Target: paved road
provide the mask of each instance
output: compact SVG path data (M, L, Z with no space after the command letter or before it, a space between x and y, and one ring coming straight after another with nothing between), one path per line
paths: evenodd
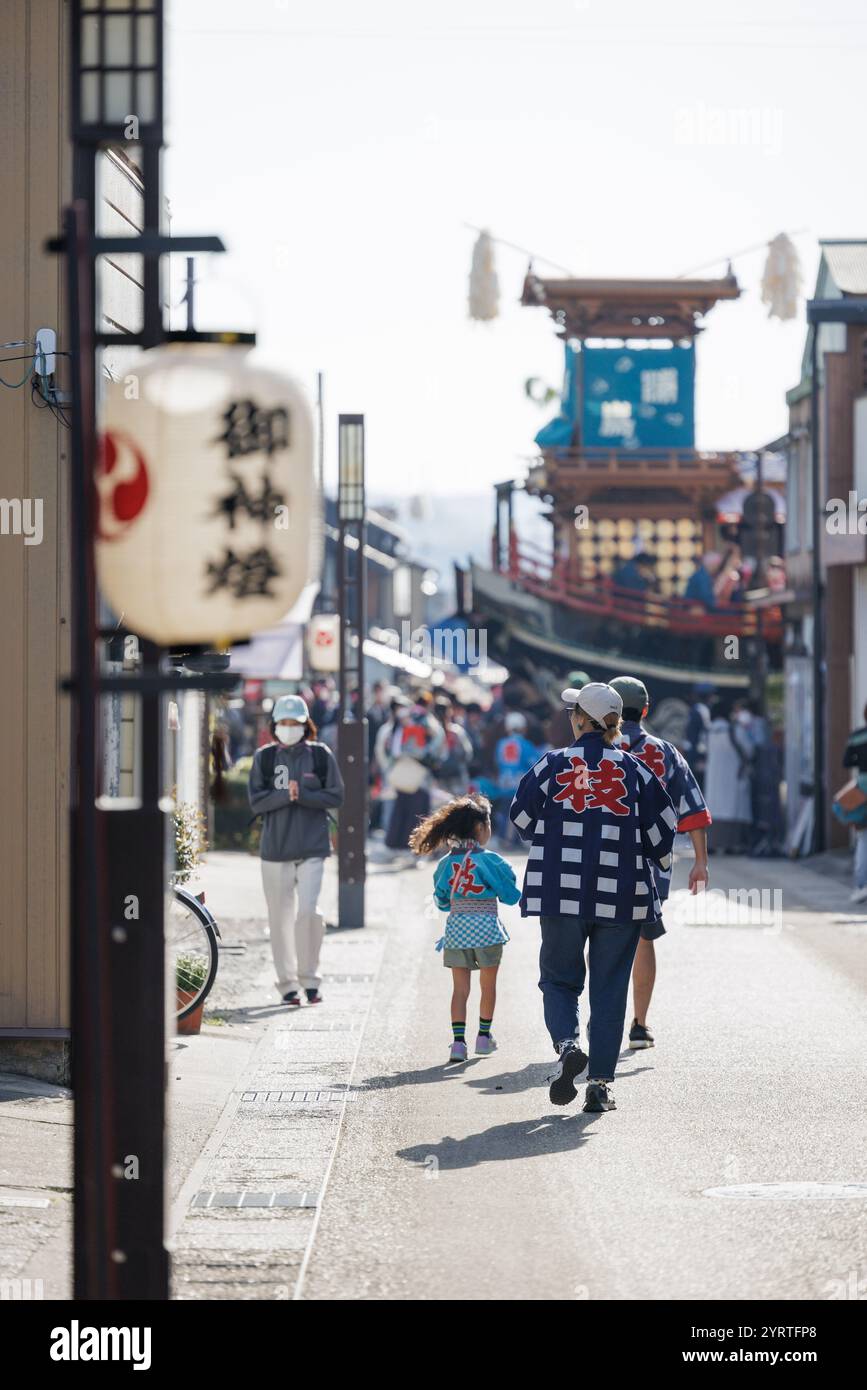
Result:
M352 1083L358 1095L347 1107L301 1293L305 1299L739 1299L840 1297L867 1273L867 1201L762 1199L702 1195L706 1189L750 1184L867 1182L864 1154L867 914L849 908L840 885L798 866L712 860L715 888L785 887L781 919L714 925L674 923L658 949L661 968L653 1014L659 1044L654 1051L625 1055L615 1090L619 1110L600 1116L552 1109L544 1082L551 1054L535 985L538 925L507 910L512 940L506 951L496 1020L500 1052L457 1068L443 1067L449 1039L447 976L432 946L437 926L423 914L429 872L410 868L388 879L388 938ZM478 1015L473 996L468 1033ZM681 863L674 886L686 882Z
M432 947L440 925L428 908L430 869L371 866L366 931L329 933L324 952L325 1004L290 1015L275 999L257 862L244 855L211 855L204 878L228 946L202 1036L172 1042L169 1146L176 1299L519 1299L862 1297L867 1293L867 1214L859 1200L765 1200L702 1196L706 1189L764 1183L864 1183L866 910L850 909L841 885L804 867L733 860L714 864L715 884L755 890L786 883L779 917L709 926L674 920L660 950L661 973L653 1017L659 1044L650 1054L626 1055L616 1089L618 1112L599 1116L550 1108L544 1080L551 1058L535 982L538 927L508 910L512 939L506 953L496 1025L502 1048L492 1057L447 1069L449 979ZM47 1297L68 1297L70 1100L60 1089L0 1077L0 1224L5 1232L0 1277L40 1279ZM326 910L334 915L334 865L327 876Z

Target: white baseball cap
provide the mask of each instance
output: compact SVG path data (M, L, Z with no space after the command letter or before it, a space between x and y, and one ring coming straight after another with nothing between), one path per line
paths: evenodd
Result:
M520 711L513 711L506 714L504 722L506 731L511 732L515 732L526 729L527 723L526 717Z
M309 717L308 707L304 699L298 695L283 695L278 698L273 707L271 714L272 721L277 724L284 720L306 721Z
M579 689L572 687L568 688L561 693L561 698L569 708L578 707L600 725L608 723L610 716L614 716L613 722L622 715L623 702L619 694L608 685L600 682L591 682Z

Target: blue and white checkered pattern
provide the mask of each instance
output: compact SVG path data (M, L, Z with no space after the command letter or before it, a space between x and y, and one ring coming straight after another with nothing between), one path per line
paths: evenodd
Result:
M451 911L447 919L445 934L437 943L437 948L462 949L490 946L508 942L510 938L505 928L499 920L495 902L492 911L487 912L479 910L466 912Z
M677 818L670 796L655 775L627 751L605 746L601 734L588 733L570 747L546 753L522 779L509 813L521 837L530 842L521 906L522 915L558 916L569 915L617 925L646 925L660 919L660 902L651 867L669 868ZM614 781L621 791L608 797L609 804L592 805L595 795L575 793L578 808L568 796L575 758L583 760L591 785ZM600 768L607 761L615 767Z
M519 900L519 892L512 867L497 854L474 845L454 849L440 860L434 873L434 899L438 907L448 912L444 936L436 943L437 948L462 949L488 946L508 942L510 938L498 915L498 900L511 905Z

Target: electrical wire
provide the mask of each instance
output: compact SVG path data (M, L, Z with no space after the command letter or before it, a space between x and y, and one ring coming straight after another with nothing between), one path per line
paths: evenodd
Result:
M574 273L564 266L528 249L496 236L489 232L491 241L528 257L531 262L540 261L553 268L561 271L569 277L573 279L577 278ZM468 229L480 233L485 229L476 226L468 222L463 222L463 226Z
M734 252L703 263L678 274L675 278L680 279L712 267L725 261L730 263L739 258L765 249L770 245L769 239L740 249ZM808 235L810 229L802 228L786 234L793 238L800 236Z
M49 409L59 423L67 429L71 429L71 422L66 415L61 405L45 395L34 375L31 382L31 398L35 407L40 410Z
M12 390L19 389L24 386L31 377L35 363L35 353L27 358L30 363L27 371L20 381L16 383L10 383L0 376L0 385ZM23 360L19 358L6 359L7 360Z

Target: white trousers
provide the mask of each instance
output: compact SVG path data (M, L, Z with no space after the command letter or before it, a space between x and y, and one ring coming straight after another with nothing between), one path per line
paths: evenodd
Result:
M269 918L271 947L277 976L277 987L281 997L300 988L318 988L320 983L319 958L326 924L317 907L324 866L324 858L311 858L306 860L280 862L261 860L262 877Z

